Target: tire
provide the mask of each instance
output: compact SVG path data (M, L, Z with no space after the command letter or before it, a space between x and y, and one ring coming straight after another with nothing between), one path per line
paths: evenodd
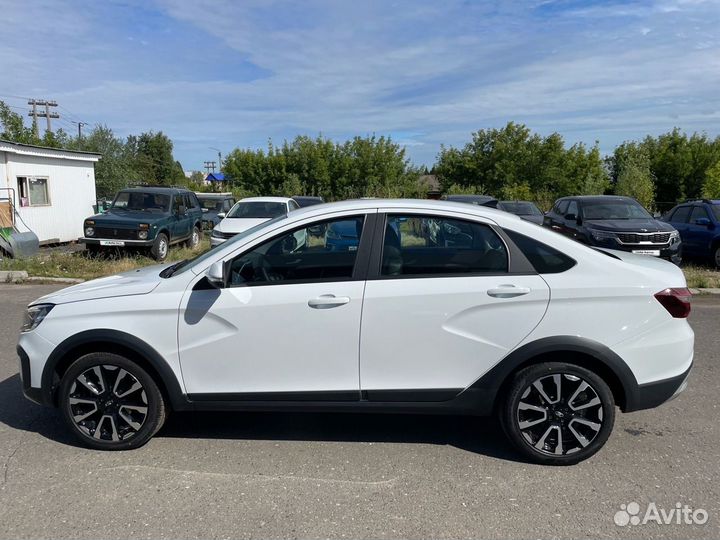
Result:
M720 243L717 243L713 248L713 261L716 268L720 269Z
M169 239L165 233L158 233L158 234L151 249L151 255L156 261L160 262L164 261L167 257L169 250Z
M202 233L201 229L197 225L194 226L190 237L186 243L186 247L190 249L195 249L199 245Z
M588 458L600 450L607 440L612 430L615 417L615 405L612 393L605 381L590 370L569 363L559 362L549 362L530 366L519 371L513 378L498 410L501 424L508 438L524 457L535 463L549 465L573 465Z
M76 360L63 376L58 393L58 403L64 422L84 446L101 450L126 450L143 446L162 426L166 417L166 406L161 392L152 377L133 361L113 353L90 353Z

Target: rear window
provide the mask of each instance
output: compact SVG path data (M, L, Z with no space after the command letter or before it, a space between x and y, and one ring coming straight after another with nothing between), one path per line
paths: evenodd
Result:
M526 236L510 230L504 229L505 232L515 244L523 253L538 273L542 274L557 273L563 272L571 268L576 264L575 260L555 249L543 243Z
M526 202L502 202L501 205L503 210L518 215L542 215L538 208L532 203Z

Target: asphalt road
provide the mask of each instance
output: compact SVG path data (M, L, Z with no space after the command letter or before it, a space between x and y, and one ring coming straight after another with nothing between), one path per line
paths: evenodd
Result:
M15 354L16 332L26 303L58 287L0 285L0 538L318 538L322 537L375 538L519 538L558 537L719 538L720 534L720 397L720 298L696 298L691 323L696 333L696 362L688 390L676 400L657 409L619 416L612 436L600 454L577 466L560 469L520 463L493 421L473 418L312 414L237 414L186 413L173 415L164 429L147 446L135 451L107 453L79 448L67 435L56 412L35 405L22 398ZM705 510L710 517L705 525L658 525L616 526L613 518L623 505L635 501L643 514L651 501L667 512L678 503Z

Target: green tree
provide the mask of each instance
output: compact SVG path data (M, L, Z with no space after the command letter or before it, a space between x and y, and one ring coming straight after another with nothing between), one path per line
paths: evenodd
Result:
M706 170L703 186L702 195L704 198L715 199L720 199L720 160Z
M102 125L96 125L87 136L75 141L75 147L80 150L99 153L103 155L95 165L95 173L96 189L98 197L112 198L117 191L126 187L132 182L138 179L133 168L132 157L124 142L115 136L113 132L109 127Z
M615 194L634 198L649 210L654 210L654 179L650 167L650 160L644 148L634 143L625 143L616 149L615 166L617 173L617 181L615 185Z
M128 152L132 156L133 168L143 182L161 185L171 185L181 182L184 178L182 167L173 157L173 142L162 132L149 131L137 136L129 136L126 143Z
M0 123L2 130L0 133L0 138L23 144L32 144L36 145L41 144L41 140L35 137L33 127L26 127L22 116L12 111L8 105L0 100Z

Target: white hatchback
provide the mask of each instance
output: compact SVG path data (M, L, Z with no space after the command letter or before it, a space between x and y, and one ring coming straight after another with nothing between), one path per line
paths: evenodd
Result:
M507 213L483 207L437 201L403 200L358 200L307 208L282 215L245 231L193 260L129 272L70 287L32 302L18 344L24 393L32 400L59 407L69 429L86 445L104 450L140 447L161 428L167 410L312 410L498 415L508 437L527 459L548 464L573 464L600 450L612 430L616 407L628 412L659 405L682 391L692 364L694 335L687 321L691 298L682 272L675 265L649 257L593 249Z
M296 201L290 198L280 197L250 197L239 201L225 214L217 214L223 220L214 227L211 236L211 245L215 246L224 242L228 239L257 225L261 224L281 215L285 215L292 211L300 208Z

